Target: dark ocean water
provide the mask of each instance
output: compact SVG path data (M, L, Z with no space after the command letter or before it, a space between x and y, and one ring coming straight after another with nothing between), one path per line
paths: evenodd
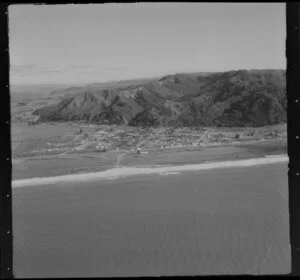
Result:
M94 182L50 185L46 186L19 188L13 190L14 246L14 277L85 277L142 276L215 274L285 274L290 272L290 256L287 169L287 163L279 163L252 167L234 168L176 174L139 176Z

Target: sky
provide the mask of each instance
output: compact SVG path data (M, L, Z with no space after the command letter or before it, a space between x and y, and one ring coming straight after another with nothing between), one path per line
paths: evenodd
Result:
M81 84L160 76L168 74L187 72L205 72L244 69L286 69L285 48L286 29L285 14L285 3L126 3L121 4L41 5L10 5L9 10L9 32L10 78L11 84Z

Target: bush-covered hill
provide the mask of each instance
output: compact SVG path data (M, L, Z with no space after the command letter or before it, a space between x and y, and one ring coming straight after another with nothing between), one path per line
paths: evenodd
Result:
M179 126L258 126L271 125L286 122L286 82L284 70L242 70L219 73L214 73L205 75L187 74L181 74L171 75L148 81L140 85L134 85L121 88L113 88L102 90L86 90L67 97L57 104L36 110L34 114L39 115L41 121L62 121L83 120L93 123L124 124L136 126L154 126L158 125Z

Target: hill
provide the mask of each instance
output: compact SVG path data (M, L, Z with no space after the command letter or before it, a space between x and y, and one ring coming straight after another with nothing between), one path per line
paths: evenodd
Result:
M52 91L49 96L63 96L65 97L73 95L79 93L89 92L93 92L108 89L106 88L115 89L136 85L140 85L145 83L151 80L152 79L133 79L135 80L115 81L99 83L88 84L84 86L73 86L66 88L61 88L57 90Z
M147 80L142 84L104 89L94 88L82 88L76 93L65 98L57 104L41 108L33 112L39 116L41 121L63 121L82 120L93 123L124 124L135 126L154 126L158 125L175 126L226 126L230 127L237 126L259 126L272 125L286 122L286 82L284 70L241 70L218 73L206 74L178 74L165 76L159 79Z

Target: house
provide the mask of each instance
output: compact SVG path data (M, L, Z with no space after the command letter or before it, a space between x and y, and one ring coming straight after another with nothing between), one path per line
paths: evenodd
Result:
M30 126L36 125L39 124L39 118L41 117L37 116L32 120L28 121L27 125Z

